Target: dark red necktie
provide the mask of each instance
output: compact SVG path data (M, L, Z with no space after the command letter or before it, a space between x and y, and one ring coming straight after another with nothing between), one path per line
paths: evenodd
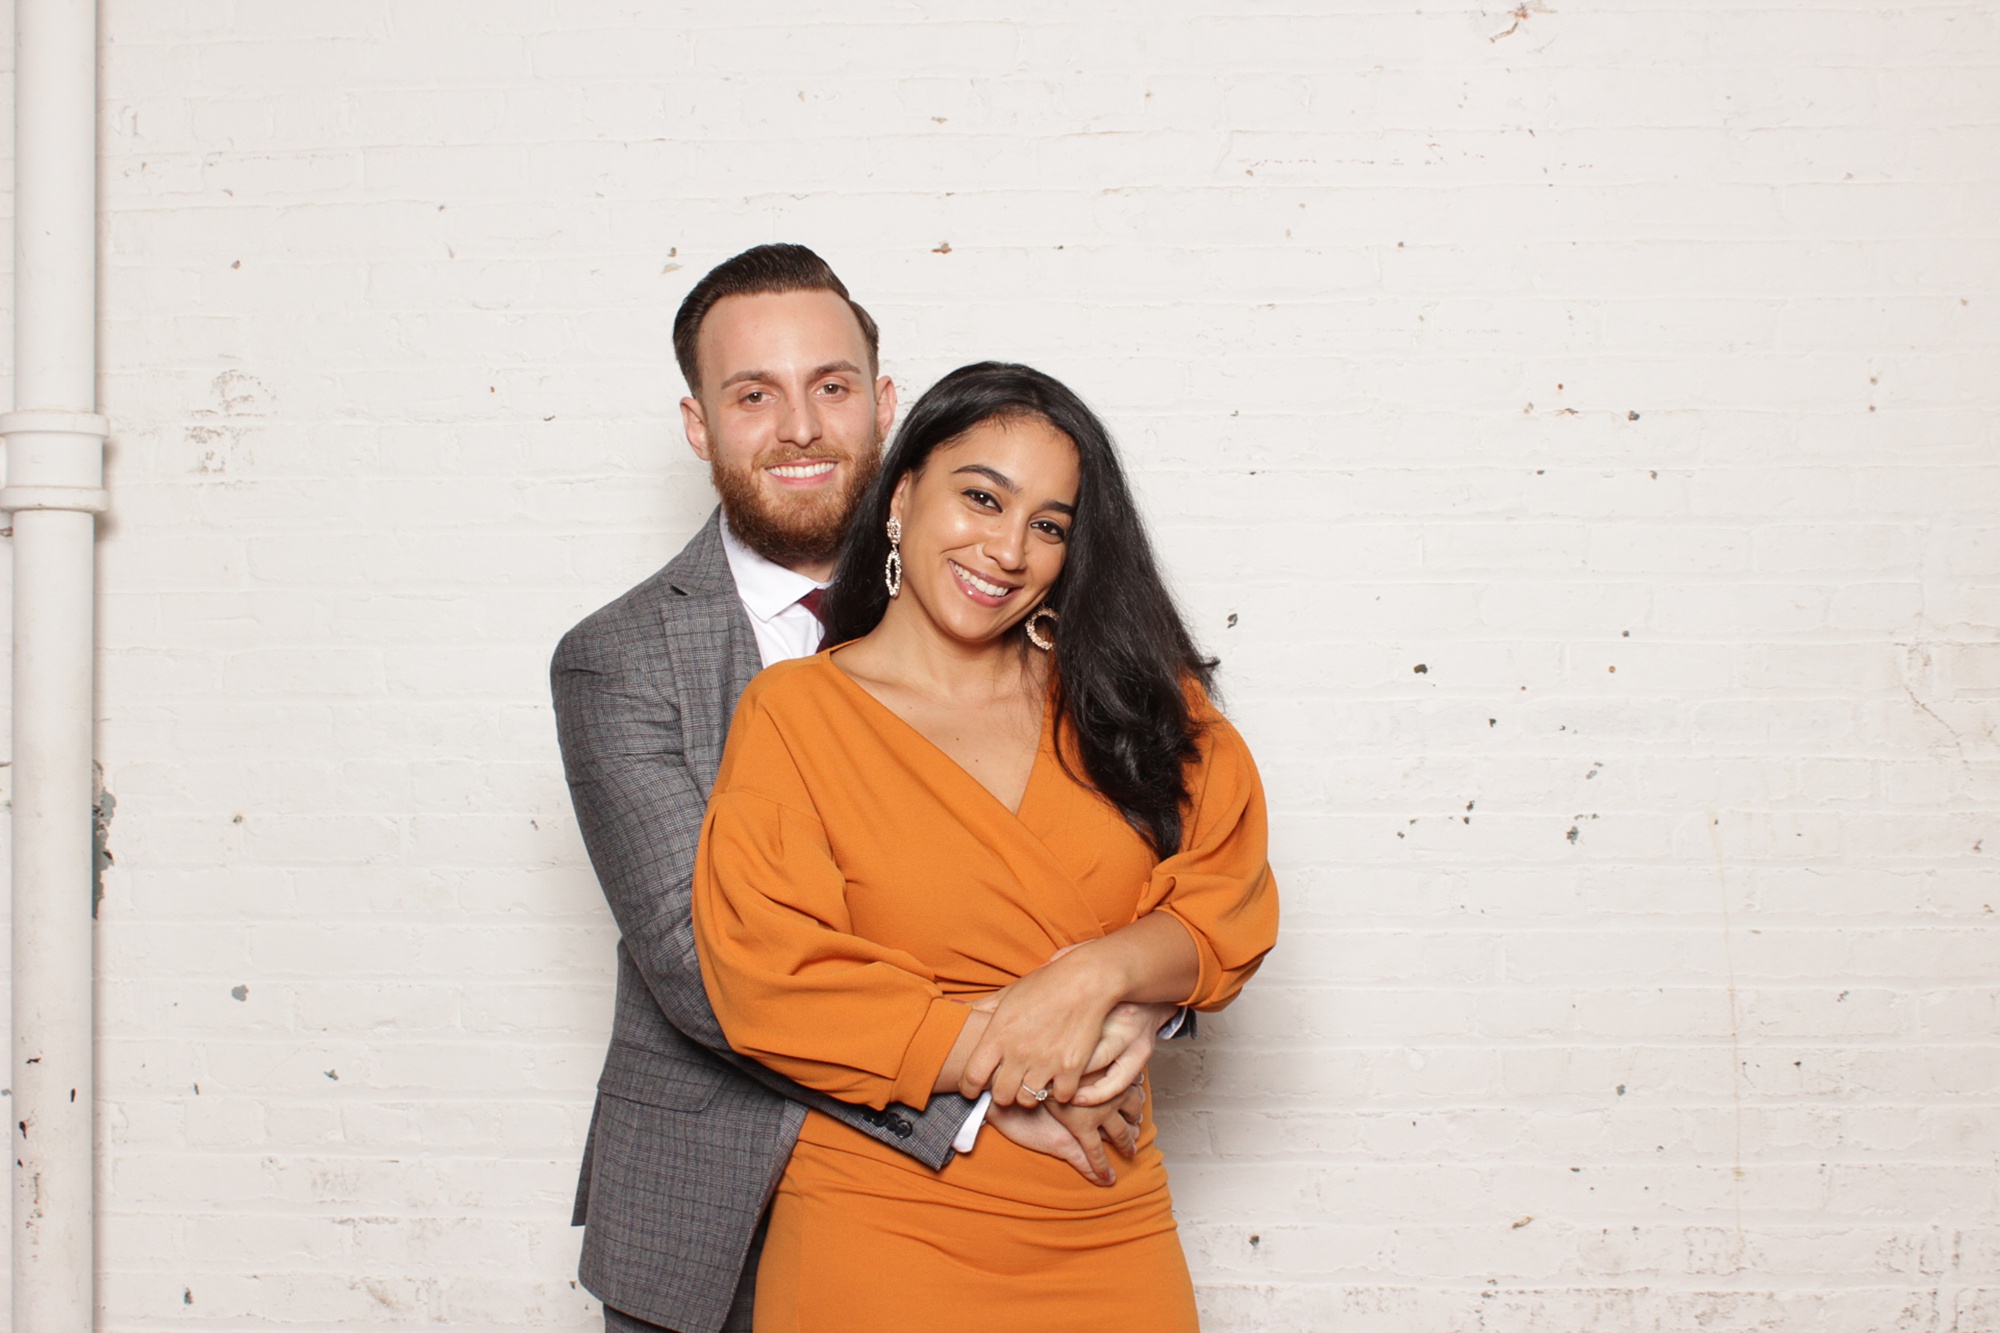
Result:
M799 599L798 604L812 614L816 620L820 620L820 607L825 595L825 589L815 588ZM815 647L824 644L823 621L821 633L816 640Z

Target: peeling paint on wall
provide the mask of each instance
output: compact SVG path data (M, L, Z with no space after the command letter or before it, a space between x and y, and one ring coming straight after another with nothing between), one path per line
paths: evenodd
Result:
M105 787L102 765L93 763L92 847L92 892L91 915L96 919L103 894L103 878L105 870L115 863L108 844L108 830L117 806L116 796Z

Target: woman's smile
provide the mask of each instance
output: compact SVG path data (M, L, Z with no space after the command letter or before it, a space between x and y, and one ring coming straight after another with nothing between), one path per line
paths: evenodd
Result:
M1011 594L1018 591L1018 587L997 583L975 574L959 563L947 557L946 563L960 581L967 596L980 605L995 607L1002 605Z

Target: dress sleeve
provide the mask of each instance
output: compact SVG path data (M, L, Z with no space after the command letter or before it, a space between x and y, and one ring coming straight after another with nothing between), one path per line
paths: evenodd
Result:
M881 1108L894 1101L921 1110L971 1010L944 997L931 971L912 955L856 936L845 899L845 880L778 723L747 694L732 728L701 836L693 880L693 922L704 985L731 1048L796 1081L845 1101Z
M1277 892L1267 859L1268 828L1264 795L1257 769L1239 733L1203 698L1197 708L1207 728L1190 775L1192 801L1180 851L1156 865L1140 909L1161 911L1177 919L1191 934L1199 959L1199 978L1184 1005L1199 1010L1219 1010L1237 995L1275 942L1278 922Z

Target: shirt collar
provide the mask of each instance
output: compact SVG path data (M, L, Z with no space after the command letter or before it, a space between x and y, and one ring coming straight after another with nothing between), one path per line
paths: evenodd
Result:
M769 621L815 588L827 586L772 561L744 545L731 530L725 514L720 523L720 534L726 558L740 598L748 611L760 620Z

